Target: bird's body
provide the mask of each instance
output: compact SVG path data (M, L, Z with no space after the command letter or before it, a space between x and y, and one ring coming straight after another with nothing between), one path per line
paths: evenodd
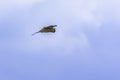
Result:
M36 32L33 34L31 35L35 35L37 33L41 33L39 32L44 33L49 33L47 32L55 33L55 31L56 31L54 27L58 26L56 25L51 25L44 27L40 30L37 32Z

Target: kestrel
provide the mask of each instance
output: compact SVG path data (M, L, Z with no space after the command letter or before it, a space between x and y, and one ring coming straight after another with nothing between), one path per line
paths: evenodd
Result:
M54 27L58 26L56 25L50 25L45 27L44 27L40 30L37 32L36 32L33 34L31 35L34 35L38 33L49 33L47 32L55 33L55 31L56 31Z

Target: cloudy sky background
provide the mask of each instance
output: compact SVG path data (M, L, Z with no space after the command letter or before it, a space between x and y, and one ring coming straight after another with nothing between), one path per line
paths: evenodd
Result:
M120 74L120 34L120 1L116 0L112 1L112 0L58 0L3 0L5 1L0 0L0 80L120 80L119 74ZM55 29L58 31L54 34L52 33L44 34L36 34L35 36L31 36L31 34L37 31L42 27L51 24L56 24L59 26Z

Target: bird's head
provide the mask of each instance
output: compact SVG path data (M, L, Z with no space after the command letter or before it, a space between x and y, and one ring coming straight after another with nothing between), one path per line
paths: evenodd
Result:
M57 27L57 25L53 25L53 27Z

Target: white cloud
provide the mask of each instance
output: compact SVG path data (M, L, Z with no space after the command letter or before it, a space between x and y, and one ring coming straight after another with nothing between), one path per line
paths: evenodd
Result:
M55 2L54 0L50 1L49 1L45 4L44 5L46 6L41 5L33 11L31 9L32 14L28 11L29 12L25 13L29 15L29 17L24 17L25 19L28 18L25 22L25 27L23 24L22 30L23 28L25 32L20 34L25 34L24 38L28 39L22 43L26 43L22 45L26 45L26 48L24 49L28 48L28 50L32 50L37 51L35 50L50 48L50 49L54 49L57 47L65 49L67 51L71 51L75 49L77 48L75 47L87 46L87 48L90 44L87 38L87 37L82 29L84 28L90 30L95 30L101 28L103 23L105 20L108 21L105 18L105 12L109 13L110 12L108 9L111 9L110 5L114 4L114 6L119 3L115 2L113 3L108 1L94 0L60 0ZM37 3L44 2L43 0L11 0L11 2L6 0L0 2L2 7L0 8L2 12L2 9L10 10L10 7L12 10L12 7L16 7L19 9L23 9L27 10L29 8L33 6ZM53 35L47 35L47 38L45 35L41 34L36 35L36 36L31 38L31 34L38 29L43 26L47 24L52 24L54 23L58 25L57 29L57 33L56 33ZM116 14L116 18L118 18L119 14L114 12L114 17ZM119 8L115 11L118 12L119 12ZM116 9L116 7L112 8L115 9ZM19 17L21 17L20 15ZM40 27L38 27L39 25ZM28 37L29 35L30 37ZM21 38L23 38L22 36ZM108 2L110 3L107 3ZM113 10L111 11L112 12ZM34 24L36 25L33 25Z
M94 27L90 27L94 29L95 28L99 28L101 26L103 18L102 11L101 13L102 6L102 2L98 0L60 0L59 2L62 6L68 13L68 16L70 14L72 16L76 18L76 20L77 20L88 25L92 25Z
M85 34L81 29L85 27L85 26L82 25L87 25L91 26L86 28L93 29L97 29L101 26L102 22L101 22L103 18L102 17L101 11L99 11L101 3L100 3L95 0L90 1L76 0L60 0L56 2L56 4L53 3L55 2L48 2L52 4L45 4L46 6L42 8L44 8L43 12L39 9L38 8L37 15L32 14L37 18L31 19L33 20L29 23L35 23L40 26L42 27L40 23L45 22L47 24L46 22L49 22L49 20L53 20L50 22L57 22L54 24L58 23L57 31L58 32L54 34L56 35L51 35L54 37L46 37L40 36L43 34L37 34L41 37L35 37L35 40L33 39L29 41L28 42L28 48L30 48L30 50L34 50L37 51L41 48L46 48L55 49L56 47L58 48L62 48L67 52L71 52L77 48L75 47L89 47L90 45L86 35ZM29 32L31 31L35 32L32 30L28 31L30 27L29 25L27 28L27 33L31 33ZM50 6L54 4L54 5L56 7ZM51 13L48 12L52 11L51 12ZM47 39L44 39L45 38Z

